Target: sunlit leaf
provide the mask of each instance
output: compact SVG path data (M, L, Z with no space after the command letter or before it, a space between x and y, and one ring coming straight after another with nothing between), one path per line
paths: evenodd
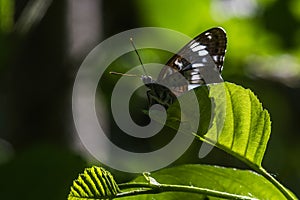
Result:
M211 85L207 87L200 87L194 90L199 101L200 115L200 122L197 134L196 134L200 139L213 145L229 153L251 165L261 166L262 161L270 135L271 127L270 117L267 110L263 109L262 105L254 94L250 90L234 84L226 82L226 83ZM167 114L174 119L171 121L167 121L167 126L174 128L176 127L174 121L184 120L185 116L187 123L195 117L187 114L194 111L183 112L184 116L180 116L180 108L178 103L174 103L169 109ZM184 102L192 105L196 102ZM186 129L186 133L190 130Z
M91 167L93 168L89 168L85 169L84 173L79 175L79 177L74 181L69 194L68 199L69 200L76 200L97 199L110 199L114 198L119 191L118 185L117 185L112 176L109 172L102 168L98 167Z
M207 134L201 136L202 139L211 143L215 143L217 147L221 148L227 152L232 154L243 160L246 160L260 167L270 135L271 127L270 117L267 111L262 106L262 105L252 91L231 83L224 83L224 89L226 94L226 98L221 98L215 99L215 102L222 101L216 105L214 112L217 117L221 115L224 121L217 121L217 123L223 123L223 130L216 134L214 127L210 129ZM209 89L215 93L215 97L219 93L224 93L223 88L213 88L216 86L211 86ZM212 127L220 126L220 124L214 124ZM216 121L212 122L216 123Z
M215 166L201 165L184 165L177 167L164 169L151 174L159 183L163 183L181 185L185 185L206 188L219 191L260 199L285 199L278 189L260 175L248 170L240 170L232 168L227 168ZM168 192L164 193L149 195L140 195L132 197L120 198L123 199L137 199L141 200L160 199L166 200L171 199L173 200L178 199L207 199L207 196L181 192ZM143 177L139 177L132 182L147 182ZM210 200L219 198L208 197Z

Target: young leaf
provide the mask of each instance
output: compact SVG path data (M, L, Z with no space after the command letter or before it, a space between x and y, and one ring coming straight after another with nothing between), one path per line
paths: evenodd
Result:
M74 181L69 194L68 199L69 200L77 200L98 199L110 199L115 198L116 194L120 192L120 190L117 185L112 176L109 172L102 168L93 166L95 167L85 169L84 173L79 175L79 177Z

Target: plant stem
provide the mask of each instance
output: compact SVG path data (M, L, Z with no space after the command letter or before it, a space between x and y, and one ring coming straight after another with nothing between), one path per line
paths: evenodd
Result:
M239 159L241 160L251 168L256 171L256 172L264 177L274 185L288 200L296 200L297 198L293 196L291 192L286 188L277 180L269 173L262 167L254 164L248 160L246 159Z
M246 164L251 168L256 171L256 172L264 177L274 185L288 200L296 200L297 198L293 196L291 192L286 188L277 180L261 166L259 166L254 164L250 161L246 159L239 159L242 161Z
M280 190L283 195L289 200L296 200L297 198L293 196L291 192L286 188L277 180L266 171L263 167L256 165L252 162L247 159L244 158L232 151L226 147L218 144L215 144L216 147L223 150L224 151L237 158L246 164L252 169L256 171L256 172L264 177L269 181L279 190ZM203 141L208 143L210 144L212 143L208 140L203 140Z
M296 200L297 198L292 195L287 188L286 188L277 180L262 167L260 167L256 169L257 172L263 176L268 180L281 191L284 196L289 200Z
M288 200L296 200L297 198L293 196L291 192L286 188L277 180L269 173L262 167L254 164L248 160L244 159L239 159L241 160L251 168L256 171L256 172L264 177L274 185Z
M181 185L159 184L159 185L148 183L126 183L122 184L119 184L120 189L137 188L141 188L138 190L134 190L117 194L117 199L118 197L131 196L141 194L155 194L165 192L184 192L193 193L210 196L228 199L241 200L254 200L255 198L233 194L202 188L191 186Z

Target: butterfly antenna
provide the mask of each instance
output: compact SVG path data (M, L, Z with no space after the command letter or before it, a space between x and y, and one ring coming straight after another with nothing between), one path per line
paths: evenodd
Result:
M145 76L149 77L148 76L148 75L145 68L143 64L140 56L135 46L132 38L130 38L130 41L134 49L134 51L135 51L142 66Z
M110 71L109 73L114 75L118 75L130 77L140 77L140 76L133 74L122 73L118 72Z

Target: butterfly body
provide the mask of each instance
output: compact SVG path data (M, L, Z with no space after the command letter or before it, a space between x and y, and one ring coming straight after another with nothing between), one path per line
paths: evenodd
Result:
M142 80L149 89L147 93L150 106L157 103L162 105L167 109L176 99L176 98L188 90L198 86L203 85L222 82L223 80L221 76L226 49L227 42L226 33L222 28L217 27L208 30L200 34L187 44L176 54L168 61L159 74L158 78L155 82L150 76L142 76Z
M149 105L159 104L163 106L167 109L176 99L176 97L168 88L156 83L152 83L150 84L146 84L146 85L149 89L147 92L148 101Z

